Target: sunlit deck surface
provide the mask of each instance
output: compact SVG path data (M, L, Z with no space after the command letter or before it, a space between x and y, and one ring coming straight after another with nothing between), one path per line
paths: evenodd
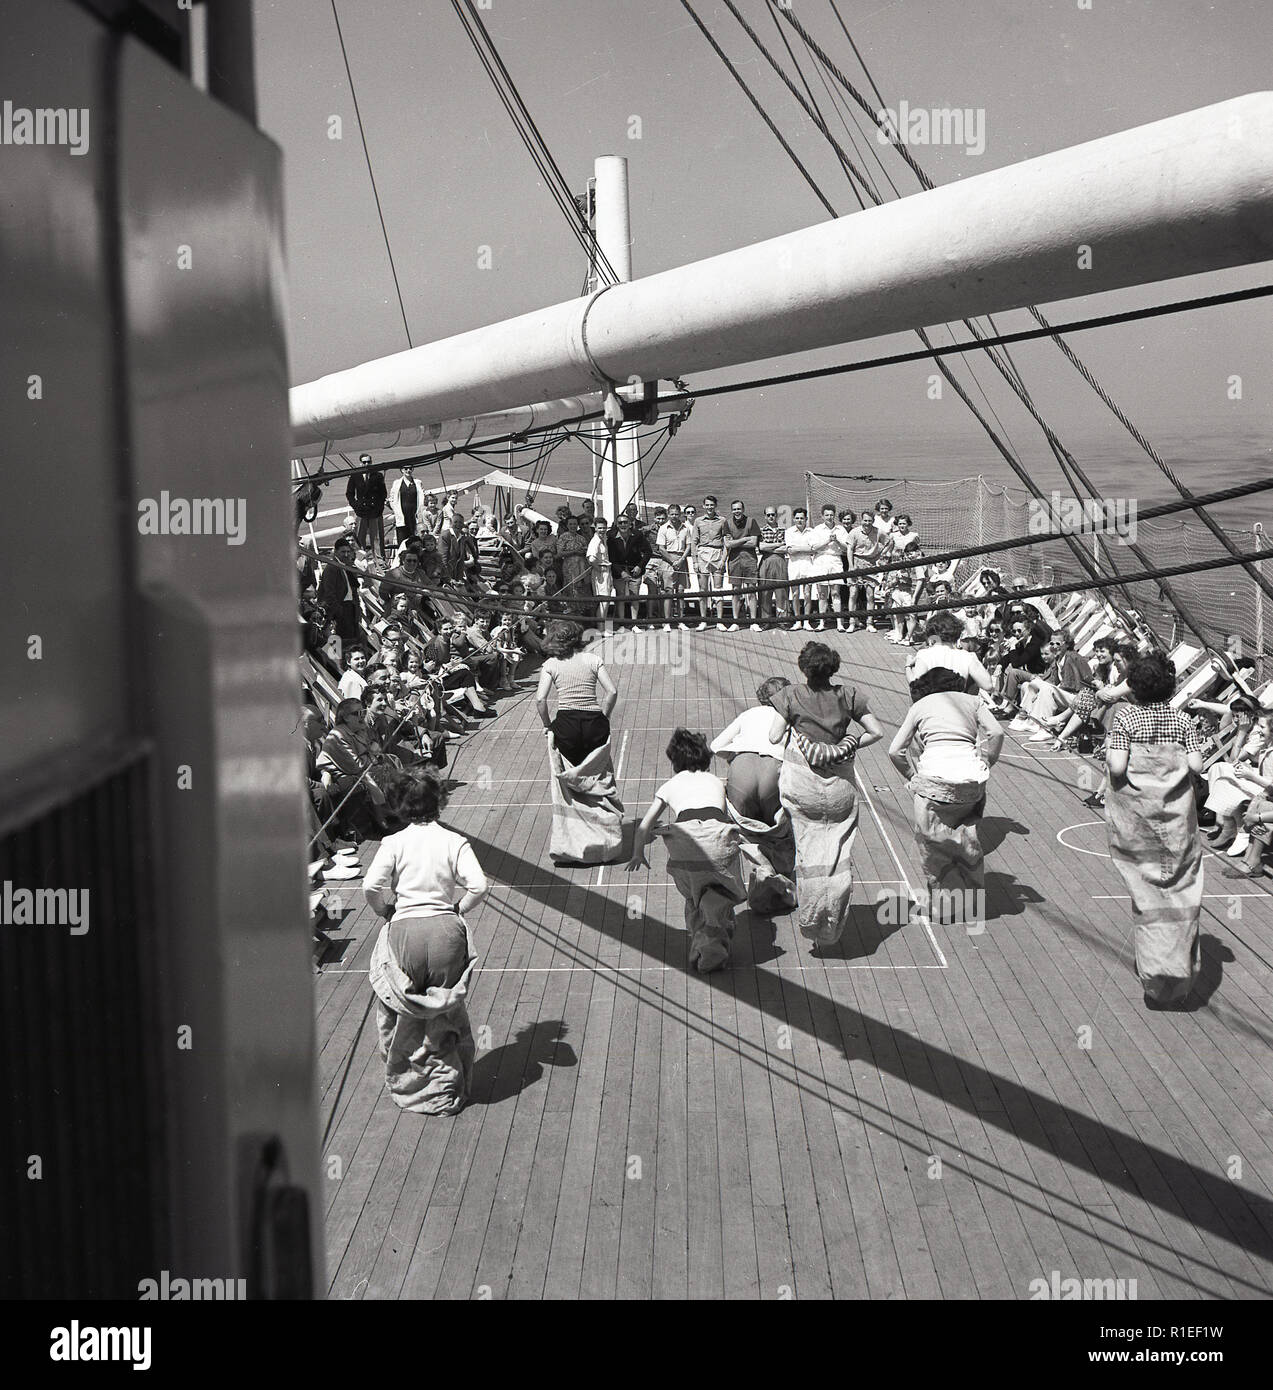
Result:
M1105 852L1104 822L1083 804L1082 760L1010 734L987 807L988 921L985 932L877 922L877 897L920 882L903 786L879 744L861 755L854 921L839 947L818 959L789 916L772 921L740 913L733 967L705 978L687 970L682 907L657 840L648 872L554 867L547 856L551 807L531 681L454 758L457 789L444 820L470 838L493 884L472 922L482 960L470 1010L480 1040L472 1105L455 1119L401 1113L385 1091L365 970L377 925L354 880L316 980L324 1154L327 1160L327 1275L332 1298L1030 1298L1033 1279L1136 1279L1135 1297L1268 1297L1273 1290L1273 1061L1269 963L1273 958L1273 880L1228 880L1209 855L1203 917L1204 985L1194 1012L1147 1013L1134 972L1129 902ZM662 748L678 723L713 734L750 703L760 678L794 672L804 633L678 633L687 661L611 666L621 686L615 744L623 799L637 817L668 772ZM874 634L830 635L844 667L891 733L908 705L901 651Z

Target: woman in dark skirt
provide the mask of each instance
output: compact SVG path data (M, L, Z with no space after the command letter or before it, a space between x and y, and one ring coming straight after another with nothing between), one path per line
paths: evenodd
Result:
M555 620L547 624L546 647L551 654L543 664L537 694L537 705L548 741L553 820L550 855L555 862L603 863L614 857L621 847L624 806L618 795L611 753L609 716L617 701L617 689L598 653L585 651L582 628L574 622ZM549 717L549 695L556 687L557 715Z

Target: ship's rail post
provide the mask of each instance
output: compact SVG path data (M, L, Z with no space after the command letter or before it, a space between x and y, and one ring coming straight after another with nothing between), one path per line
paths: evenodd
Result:
M976 510L976 526L977 544L980 548L985 545L984 527L985 523L984 516L984 503L987 486L985 478L979 474L977 481Z
M1257 584L1255 588L1255 661L1257 682L1262 682L1264 678L1265 633L1264 616L1264 596L1262 588ZM1256 522L1253 527L1253 535L1256 543L1254 549L1265 550L1266 535L1262 523ZM1256 571L1262 578L1265 573L1264 559L1255 562Z

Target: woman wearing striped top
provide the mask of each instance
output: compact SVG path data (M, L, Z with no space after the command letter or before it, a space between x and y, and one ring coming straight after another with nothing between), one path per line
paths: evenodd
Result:
M851 851L858 823L853 759L858 749L880 740L883 730L855 688L830 683L840 664L839 654L824 644L810 641L802 649L797 663L807 683L783 688L770 697L775 711L770 737L787 743L779 783L781 801L791 818L796 844L796 870L800 932L821 947L837 943L848 920L852 887ZM863 731L854 737L848 729L855 721Z

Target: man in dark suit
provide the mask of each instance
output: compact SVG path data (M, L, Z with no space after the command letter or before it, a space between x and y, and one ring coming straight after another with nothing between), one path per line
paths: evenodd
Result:
M347 533L338 539L333 549L334 564L325 564L318 588L317 600L333 618L333 630L340 639L343 647L356 643L370 645L363 629L359 594L360 576L353 569L356 557L355 539Z
M359 459L362 469L350 477L347 484L346 497L356 517L355 534L357 545L383 557L385 553L383 514L387 499L387 491L382 471L371 469L371 455L362 453Z
M653 552L647 539L637 528L634 518L625 511L609 539L608 546L612 569L618 617L625 617L625 606L630 610L627 615L635 620L638 615L639 605L636 600L643 574Z

